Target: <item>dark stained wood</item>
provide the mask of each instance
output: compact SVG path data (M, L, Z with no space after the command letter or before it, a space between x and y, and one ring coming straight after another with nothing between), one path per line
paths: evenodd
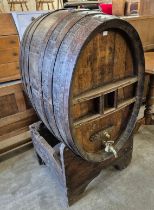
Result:
M8 60L11 62L17 62L19 57L19 48L14 48L10 49L0 50L0 63L3 64L8 62Z
M94 178L98 176L100 172L109 166L113 165L112 166L119 170L126 168L130 163L132 158L133 140L132 135L129 139L121 151L120 150L119 157L116 159L112 158L106 161L99 163L91 163L82 159L81 157L77 156L67 147L63 143L59 143L59 142L45 127L42 122L38 122L30 126L30 127L34 148L40 165L44 164L50 169L53 178L54 174L54 181L56 181L59 191L58 195L60 203L65 207L67 207L71 205L81 198L88 185Z
M118 89L120 89L128 86L132 84L137 82L138 81L137 77L128 77L128 78L118 81L114 82L110 84L104 85L104 86L89 90L90 91L85 92L82 94L81 94L73 99L73 104L80 103L94 98L97 97L101 96L102 94L106 94L114 91Z
M63 10L50 13L37 19L30 25L25 34L23 39L21 53L21 61L22 77L25 89L35 109L42 120L55 137L63 142L77 154L89 161L100 162L114 156L115 155L104 151L105 143L99 138L95 141L90 141L91 137L96 134L105 132L112 125L114 129L108 134L114 143L114 147L118 154L120 150L127 141L132 133L141 102L143 89L144 71L144 58L143 51L140 39L136 31L131 25L124 21L111 16L104 15L96 11L70 10Z

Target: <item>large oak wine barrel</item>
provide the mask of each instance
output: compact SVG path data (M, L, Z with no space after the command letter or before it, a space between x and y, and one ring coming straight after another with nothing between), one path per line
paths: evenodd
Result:
M78 10L59 10L44 15L36 19L27 29L22 40L21 53L21 62L22 78L25 90L29 97L34 108L44 123L56 138L63 142L73 151L78 155L89 161L100 162L114 157L115 152L107 152L106 149L107 142L111 141L118 156L132 134L141 103L143 90L144 78L144 56L141 42L137 32L130 24L125 21L115 17L102 14L96 11Z

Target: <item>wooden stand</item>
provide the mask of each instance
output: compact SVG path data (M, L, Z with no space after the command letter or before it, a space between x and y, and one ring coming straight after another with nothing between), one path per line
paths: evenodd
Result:
M116 159L99 163L94 163L83 160L82 158L76 155L67 147L63 143L59 143L57 139L54 138L44 126L41 122L39 122L34 124L30 127L32 138L33 143L39 163L40 164L45 164L51 171L55 175L55 179L59 187L59 193L61 193L59 197L62 199L62 202L65 207L70 205L77 201L81 197L87 186L96 176L98 176L101 170L109 166L113 165L116 169L121 170L127 167L130 163L132 156L133 140L132 136L127 143L123 149L122 156Z

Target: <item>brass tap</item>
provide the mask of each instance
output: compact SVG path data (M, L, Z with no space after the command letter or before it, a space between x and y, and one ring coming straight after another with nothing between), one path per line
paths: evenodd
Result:
M104 136L108 139L112 138L111 137L111 135L106 131L104 131Z

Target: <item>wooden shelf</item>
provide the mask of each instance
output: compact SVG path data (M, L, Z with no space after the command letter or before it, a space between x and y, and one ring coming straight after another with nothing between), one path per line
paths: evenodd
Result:
M135 77L129 77L125 79L118 81L115 82L111 84L112 83L102 86L104 87L99 87L81 94L73 99L73 104L75 104L83 102L94 98L99 97L102 95L115 91L118 89L125 87L137 82L138 81L138 77L137 76Z

